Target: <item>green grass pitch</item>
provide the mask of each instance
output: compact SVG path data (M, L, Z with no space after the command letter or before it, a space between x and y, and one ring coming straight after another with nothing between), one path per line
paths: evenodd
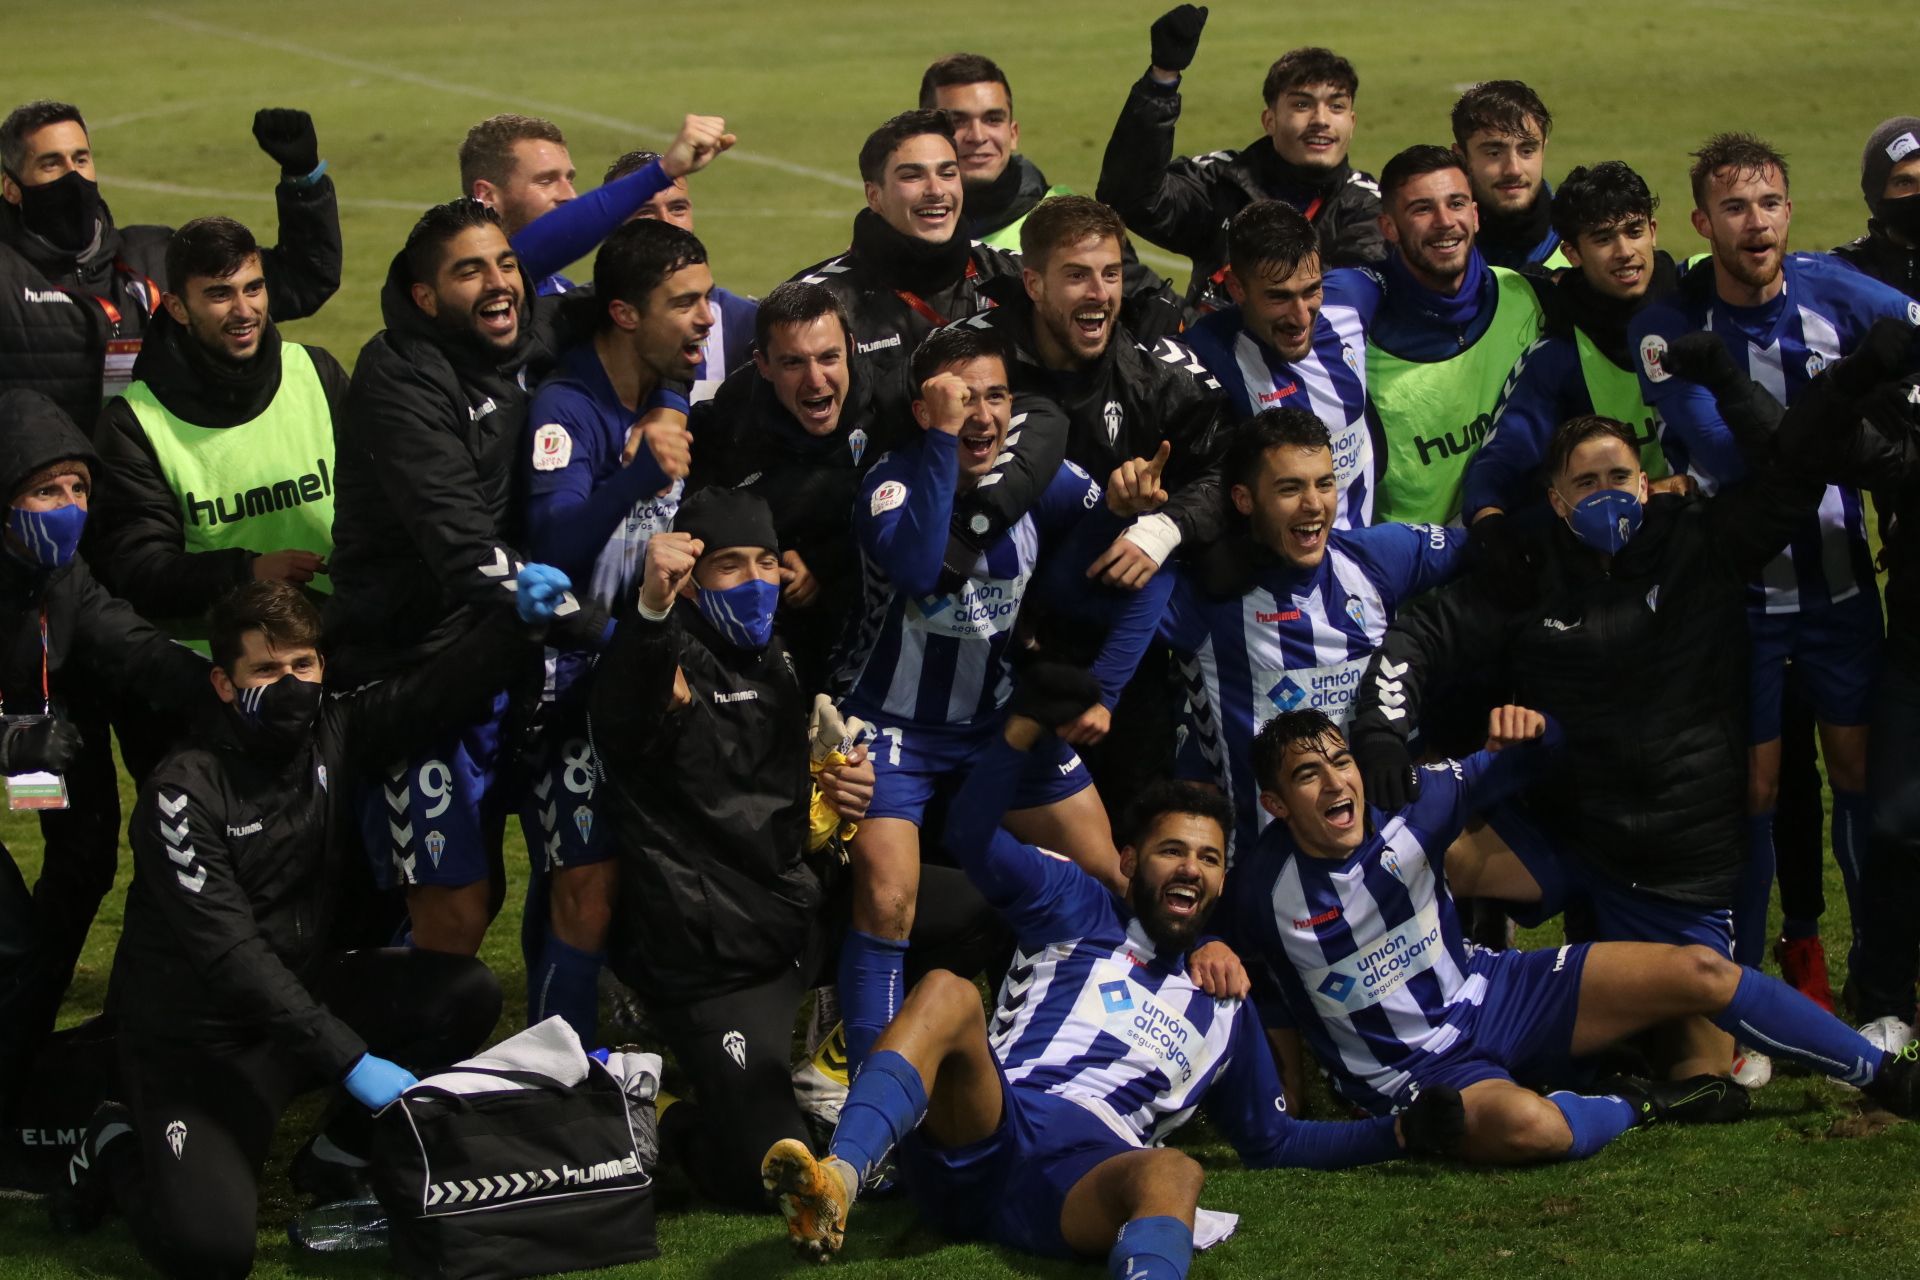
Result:
M72 0L10 11L4 23L7 103L45 95L78 101L91 119L103 192L124 225L230 212L271 241L273 169L247 132L255 107L292 104L311 110L340 195L347 253L345 286L320 315L287 331L351 361L379 322L377 286L414 216L456 190L455 148L469 123L500 110L547 115L565 127L585 187L618 152L665 141L685 110L726 115L740 147L694 181L698 222L721 282L755 293L843 247L859 194L853 156L871 126L909 104L927 61L961 47L995 56L1013 79L1023 147L1054 180L1090 193L1113 117L1147 59L1146 27L1163 5L1086 0L934 6L717 0L691 7L654 2L285 3L237 7L186 0L141 4ZM1273 56L1298 43L1327 43L1353 58L1362 76L1355 161L1372 172L1404 144L1446 140L1445 111L1467 83L1507 75L1532 82L1556 113L1548 176L1603 158L1627 159L1667 198L1662 243L1679 256L1702 246L1687 220L1686 152L1711 131L1747 128L1773 140L1792 160L1798 248L1825 248L1858 234L1865 217L1856 179L1861 141L1882 117L1913 110L1912 42L1892 6L1855 0L1807 6L1780 0L1674 0L1657 6L1581 7L1469 0L1443 5L1377 0L1340 6L1217 4L1186 87L1181 152L1242 145L1258 133L1258 81ZM1789 1076L1757 1095L1756 1115L1737 1127L1639 1132L1583 1165L1475 1173L1403 1164L1340 1174L1241 1172L1218 1139L1197 1128L1186 1143L1210 1169L1205 1204L1243 1215L1239 1235L1195 1264L1196 1277L1365 1276L1527 1277L1920 1276L1920 1199L1913 1194L1920 1126L1843 1138L1850 1105L1836 1088ZM864 1277L1068 1276L1098 1271L938 1240L899 1205L861 1205L840 1274ZM775 1220L693 1212L662 1220L663 1257L632 1275L750 1277L794 1272ZM76 1243L55 1241L35 1206L0 1202L0 1278L146 1275L119 1225ZM263 1208L260 1276L373 1276L377 1264L296 1258L285 1243L286 1189L271 1182ZM103 909L68 1010L73 1018L99 1007L121 910L118 890ZM519 1004L514 895L486 951ZM35 826L6 816L0 830L32 879L41 854ZM1838 880L1830 877L1827 934L1839 963L1847 932Z

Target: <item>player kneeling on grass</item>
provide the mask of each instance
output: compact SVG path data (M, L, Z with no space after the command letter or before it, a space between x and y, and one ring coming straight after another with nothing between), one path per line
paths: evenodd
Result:
M1017 934L1017 950L989 1025L972 984L941 972L914 987L852 1086L825 1161L795 1141L774 1145L762 1166L767 1187L778 1194L796 1247L822 1261L841 1247L848 1207L869 1170L898 1143L898 1166L926 1218L954 1236L980 1238L1036 1254L1107 1257L1111 1275L1138 1280L1186 1275L1203 1172L1193 1158L1159 1145L1202 1103L1249 1167L1339 1168L1393 1158L1406 1150L1451 1150L1463 1131L1459 1095L1442 1087L1424 1093L1405 1113L1351 1124L1292 1120L1261 1028L1248 1003L1207 994L1187 957L1222 891L1230 811L1216 792L1165 782L1143 794L1121 862L1130 884L1123 898L1068 860L1017 840L999 826L1029 766L1029 751L1099 700L1092 677L1054 663L1028 666L1003 729L977 758L951 809L947 847Z
M1259 974L1271 976L1285 1017L1311 1045L1342 1098L1382 1116L1440 1087L1459 1089L1467 1115L1461 1158L1481 1164L1587 1157L1634 1125L1701 1112L1700 1091L1729 1088L1718 1076L1660 1085L1620 1079L1608 1095L1537 1094L1521 1084L1564 1076L1569 1063L1660 1023L1698 1015L1749 1043L1851 1084L1902 1116L1920 1109L1920 1045L1886 1054L1793 989L1702 946L1607 941L1531 952L1468 950L1455 909L1454 895L1537 902L1548 859L1470 845L1447 854L1470 816L1527 784L1560 743L1559 726L1536 711L1508 705L1492 711L1486 748L1466 758L1424 766L1417 800L1391 813L1368 807L1361 775L1340 731L1319 711L1303 710L1274 717L1255 741L1262 804L1275 818L1237 874L1228 920Z

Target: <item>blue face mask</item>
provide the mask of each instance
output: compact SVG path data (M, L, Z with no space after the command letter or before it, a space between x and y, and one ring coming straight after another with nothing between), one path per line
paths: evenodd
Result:
M9 509L7 526L19 545L12 549L17 557L43 569L59 568L71 562L77 550L87 517L87 511L75 503L47 511L37 512L14 507Z
M1583 544L1602 554L1615 555L1622 549L1641 526L1644 514L1643 505L1635 494L1615 489L1600 489L1589 494L1573 505L1567 520L1570 529Z
M696 605L703 616L728 643L743 649L762 649L770 642L780 587L776 584L756 578L719 591L696 587Z

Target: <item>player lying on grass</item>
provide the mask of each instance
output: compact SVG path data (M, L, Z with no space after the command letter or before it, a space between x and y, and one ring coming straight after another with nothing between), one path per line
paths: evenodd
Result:
M1271 977L1279 1012L1307 1040L1342 1097L1381 1117L1441 1087L1460 1090L1467 1119L1460 1157L1478 1164L1588 1157L1630 1127L1656 1119L1697 1089L1727 1085L1713 1076L1661 1087L1625 1081L1610 1095L1538 1094L1522 1085L1564 1079L1570 1062L1668 1020L1699 1014L1749 1044L1850 1084L1902 1116L1920 1110L1920 1044L1886 1054L1792 988L1701 946L1608 941L1536 951L1469 951L1455 910L1455 895L1537 902L1554 871L1551 856L1469 846L1447 855L1469 817L1524 786L1560 743L1559 726L1536 711L1508 705L1493 710L1485 751L1423 767L1416 800L1392 813L1368 807L1361 776L1341 732L1319 711L1297 710L1270 720L1254 743L1262 803L1275 818L1237 874L1227 919L1257 978Z
M1167 782L1144 794L1120 861L1130 883L1124 900L1070 861L1016 840L999 826L1038 743L1098 701L1099 687L1082 671L1042 662L1028 668L1002 731L976 761L952 808L945 840L969 876L1015 931L1019 945L989 1026L971 982L933 972L914 988L854 1082L824 1161L793 1140L774 1145L763 1164L764 1184L778 1195L796 1247L822 1261L840 1248L853 1191L891 1148L925 1219L951 1234L1051 1256L1107 1256L1111 1275L1143 1280L1186 1275L1203 1170L1191 1157L1160 1145L1201 1103L1249 1167L1337 1168L1390 1159L1405 1150L1451 1150L1463 1132L1459 1096L1447 1087L1426 1091L1401 1114L1350 1124L1292 1120L1258 1020L1242 999L1209 997L1194 979L1186 957L1222 892L1229 810L1217 793Z

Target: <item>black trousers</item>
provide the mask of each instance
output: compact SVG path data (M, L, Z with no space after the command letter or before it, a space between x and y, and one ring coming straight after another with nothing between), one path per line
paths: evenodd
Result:
M1862 876L1861 899L1867 920L1862 929L1866 944L1854 977L1857 1016L1867 1021L1890 1015L1907 1022L1914 1018L1916 973L1920 971L1920 827L1920 683L1920 640L1905 636L1900 643L1890 643L1876 700L1869 749L1869 783L1873 806L1873 829Z
M121 1071L135 1130L136 1158L114 1161L114 1194L131 1222L140 1251L161 1273L180 1277L244 1277L252 1270L258 1225L258 1182L279 1118L298 1094L340 1083L320 1078L269 1039L218 1043L121 1034ZM398 1062L419 1076L440 1070L478 1050L498 1021L502 996L493 974L478 960L441 953L381 950L341 953L312 985L316 996L366 1040L372 1053ZM347 1098L327 1131L347 1150L364 1150L369 1116Z
M1783 696L1781 764L1773 828L1776 857L1776 875L1783 919L1818 920L1824 912L1825 822L1822 792L1823 784L1817 761L1817 724L1794 664L1789 661Z

